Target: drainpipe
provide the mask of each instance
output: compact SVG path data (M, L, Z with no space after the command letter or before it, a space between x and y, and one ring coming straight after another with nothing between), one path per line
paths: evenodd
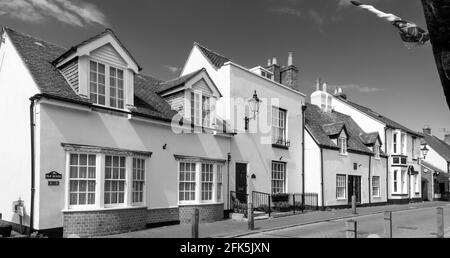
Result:
M369 196L369 204L371 204L371 164L372 158L369 154L369 164L368 179Z
M228 207L229 205L228 210L231 208L230 203L230 185L229 187L230 179L230 167L231 157L231 153L230 151L227 155L227 197ZM230 149L231 152L231 147ZM229 145L231 146L231 144Z
M31 189L30 210L30 221L29 225L30 227L29 234L31 234L33 230L34 224L34 210L35 188L35 118L34 114L35 102L35 97L31 97L33 98L30 98L31 103L30 104L30 127L31 145L30 143L31 149Z
M324 177L323 154L323 150L324 149L320 148L321 162L321 192L322 206L322 210L324 210Z
M302 106L302 204L304 207L305 195L305 128L306 130L305 123L305 115L306 107L307 107L304 103Z
M384 128L385 132L385 142L384 140L385 148L385 155L387 155L386 160L386 203L390 202L389 201L389 164L390 156L388 153L387 135L387 129L386 127Z

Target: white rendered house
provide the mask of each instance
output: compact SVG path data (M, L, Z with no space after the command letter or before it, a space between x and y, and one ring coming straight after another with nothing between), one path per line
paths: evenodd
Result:
M0 211L3 220L17 226L21 220L26 227L48 235L77 235L83 237L118 233L157 225L189 222L194 207L199 209L201 220L212 221L223 219L227 193L227 181L232 134L226 132L226 126L215 116L213 104L223 96L206 71L199 69L190 75L166 82L140 74L140 66L110 29L69 49L5 28L1 33L0 58L0 89L9 95L0 104L3 121L0 131L1 152L0 163ZM20 199L23 203L23 214L12 208ZM191 106L208 110L191 116ZM204 97L190 99L193 92ZM200 123L190 124L193 119L199 119ZM186 96L180 103L179 95Z
M412 201L418 201L422 199L421 188L421 174L419 162L422 135L366 107L348 100L346 95L340 89L333 94L328 91L325 84L320 85L318 83L316 91L311 94L311 103L321 107L325 107L350 116L361 128L365 133L376 132L379 134L384 153L389 156L387 171L387 190L388 202L393 203L406 203Z

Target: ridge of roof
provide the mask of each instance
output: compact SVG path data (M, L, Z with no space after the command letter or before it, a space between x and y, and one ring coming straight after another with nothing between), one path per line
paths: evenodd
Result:
M227 62L231 61L232 60L222 55L217 52L205 47L197 42L194 42L194 46L198 46L201 51L215 67L217 69L221 67Z
M423 137L422 134L421 134L402 125L396 122L391 119L376 112L369 108L356 103L349 100L338 95L332 95L336 98L346 103L360 111L370 116L375 119L379 120L381 122L386 124L386 126L396 129L400 129L405 131L411 134L419 137Z
M180 77L175 78L164 82L162 82L158 85L156 85L156 89L155 89L157 93L161 93L168 90L172 89L176 87L184 85L186 82L200 73L207 70L205 68L201 68L201 69L195 71Z
M437 137L433 135L424 134L424 139L427 144L428 145L432 148L441 156L449 162L450 162L450 145L449 145Z

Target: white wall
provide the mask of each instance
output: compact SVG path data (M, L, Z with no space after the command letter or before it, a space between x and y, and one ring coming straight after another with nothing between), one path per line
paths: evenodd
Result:
M448 167L447 166L447 160L446 160L441 156L429 145L427 145L427 147L429 150L427 155L424 160L425 161L440 169L445 172L447 172Z
M41 111L40 115L41 125L40 137L41 141L41 168L38 172L42 181L41 188L41 202L39 207L41 211L40 222L40 229L51 228L62 226L62 212L65 203L64 196L64 180L59 187L49 187L44 179L45 173L54 170L60 172L64 178L65 170L65 152L60 143L82 144L140 151L154 152L149 161L149 169L146 182L147 194L147 205L149 209L174 207L178 207L178 164L173 155L183 155L227 160L231 138L206 134L174 134L170 127L152 124L142 121L128 120L126 116L115 115L104 112L91 112L75 110L41 103ZM226 179L227 173L225 164L224 169L224 193L226 189ZM167 150L162 149L163 144L167 144ZM225 199L229 195L223 194Z
M2 120L0 127L0 142L1 146L0 151L0 214L1 212L4 220L19 223L19 217L12 212L12 204L20 198L24 201L26 215L24 224L29 226L29 220L31 189L31 179L30 120L29 110L30 102L29 98L39 92L29 72L19 56L10 39L6 37L5 43L0 46L0 91L3 92L3 97L0 103L0 116Z
M321 206L322 204L321 181L321 166L322 168L321 159L321 155L319 146L315 142L307 130L305 133L305 192L312 193L318 193L318 205Z

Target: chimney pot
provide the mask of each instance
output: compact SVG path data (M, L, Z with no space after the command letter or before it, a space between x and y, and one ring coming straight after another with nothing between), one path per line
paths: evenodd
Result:
M448 134L445 134L444 139L445 143L450 146L450 133L446 133Z
M293 53L291 52L289 52L288 59L288 66L294 65L293 64Z
M338 91L338 93L342 93L342 88L339 88Z
M323 91L326 92L327 92L327 83L325 83L327 82L323 83Z
M269 57L267 64L267 66L271 66L271 59Z
M275 65L277 64L277 59L278 58L274 57L273 58L272 64Z

